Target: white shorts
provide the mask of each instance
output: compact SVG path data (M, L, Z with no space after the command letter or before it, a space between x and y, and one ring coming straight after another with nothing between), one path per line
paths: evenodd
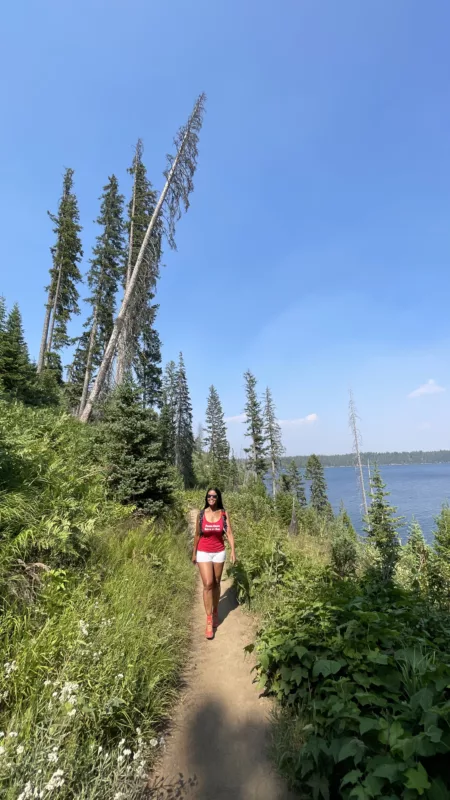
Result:
M223 551L215 552L209 552L197 551L196 555L196 559L197 563L224 563L226 559L226 550L224 549Z

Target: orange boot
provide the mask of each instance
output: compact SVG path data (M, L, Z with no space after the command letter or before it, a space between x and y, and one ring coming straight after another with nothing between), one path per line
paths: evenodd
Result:
M206 634L206 638L211 641L214 637L213 620L213 615L207 615Z

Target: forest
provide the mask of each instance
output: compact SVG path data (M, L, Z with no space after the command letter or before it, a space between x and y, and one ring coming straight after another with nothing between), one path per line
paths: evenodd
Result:
M395 465L424 464L450 463L450 450L439 450L437 451L423 451L399 452L395 451L391 452L360 452L362 464ZM324 455L319 455L319 459L324 467L345 467L354 466L355 460L354 452L350 454ZM293 456L294 460L298 467L305 468L308 456ZM282 458L282 464L284 465L288 463L290 459Z
M399 522L377 466L373 468L363 538L357 537L344 506L335 516L328 501L324 457L286 459L274 398L269 386L262 393L250 368L245 374L245 461L237 460L229 446L222 404L216 386L209 387L203 427L194 435L189 384L183 356L162 366L156 296L163 245L174 246L176 223L191 201L204 103L200 96L186 124L177 133L160 195L149 180L139 139L132 164L133 192L126 202L112 173L107 179L99 202L98 235L88 264L84 330L76 340L69 334L72 317L80 312L82 232L73 170L66 169L57 211L49 216L55 232L38 362L31 360L18 304L2 300L0 311L0 794L8 800L57 797L63 800L117 800L141 797L150 784L190 647L189 621L195 583L186 524L187 510L201 507L207 486L220 486L233 521L238 553L237 565L228 568L240 603L257 615L258 631L247 649L254 653L260 690L276 700L272 748L273 763L300 798L356 798L448 799L450 791L450 510L445 506L437 518L433 545L426 544L418 524L413 522L404 545L399 542ZM356 455L326 458L384 463L397 454L360 454L355 427ZM407 463L421 463L435 454L398 454ZM62 367L67 352L72 363Z

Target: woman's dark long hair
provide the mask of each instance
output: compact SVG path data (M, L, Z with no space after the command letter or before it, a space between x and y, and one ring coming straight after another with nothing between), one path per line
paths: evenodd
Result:
M214 487L209 487L206 493L204 509L209 508L208 499L208 494L210 491L214 491L217 495L216 508L219 509L224 510L224 509L221 492L218 488Z

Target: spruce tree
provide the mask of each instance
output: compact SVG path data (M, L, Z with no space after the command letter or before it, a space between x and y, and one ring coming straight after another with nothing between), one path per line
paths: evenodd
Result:
M102 457L107 469L107 481L110 495L121 502L135 505L146 513L159 514L172 500L173 486L167 466L162 458L157 415L152 409L143 409L139 390L128 381L110 394L103 408L103 419L97 430L98 440Z
M247 429L246 435L250 440L250 446L243 451L247 454L247 461L249 472L261 480L263 480L267 471L266 448L264 432L264 422L260 403L257 396L256 389L257 381L253 374L248 369L244 375L246 387L246 402L245 409Z
M210 479L211 485L225 486L227 481L229 469L229 445L227 439L227 431L222 406L217 392L213 384L209 390L206 413L206 422L204 440L204 444L209 456Z
M12 398L28 404L33 404L35 397L36 371L29 359L28 348L25 341L20 310L16 303L5 320L5 308L3 303L0 313L4 320L0 323L3 328L1 335L0 364L0 382L5 393Z
M67 333L67 325L72 315L79 313L77 284L82 278L78 267L83 255L80 234L79 216L77 199L73 191L73 169L67 169L64 174L62 195L57 214L48 213L55 227L56 243L51 249L53 265L50 271L50 284L46 287L47 297L46 311L37 370L41 372L48 358L47 354L53 350L57 351L71 343Z
M160 435L162 446L162 453L165 460L170 465L175 466L176 452L175 454L176 431L176 365L174 361L169 361L165 368L163 376L162 399L162 405L159 419Z
M139 341L146 327L147 340L149 336L148 326L152 324L156 310L154 306L152 315L152 301L157 280L159 276L159 265L161 254L162 225L160 220L152 233L144 254L144 261L129 315L119 338L116 375L116 384L120 384L130 372L132 366L136 366L140 345ZM146 168L142 160L143 152L143 144L139 138L136 147L132 166L128 171L133 177L133 189L128 211L128 254L123 276L124 291L129 286L133 271L148 227L156 206L157 196L147 176Z
M446 561L450 564L450 507L445 504L436 520L436 524L437 528L434 534L434 548L439 558L440 558Z
M119 192L117 178L112 174L103 190L99 216L96 221L101 230L96 240L87 280L91 293L88 302L92 308L92 312L84 326L89 333L84 377L80 403L80 414L84 410L93 372L100 364L113 328L115 305L115 298L125 259L123 208L124 198Z
M304 508L307 504L305 489L305 486L302 474L294 459L291 459L288 465L287 471L281 475L281 486L283 490L292 493L296 498L300 507Z
M134 360L134 367L138 386L141 390L144 408L152 407L159 408L162 404L162 382L161 355L161 341L158 333L154 326L154 321L159 305L151 305L149 297L149 302L143 316L141 331L137 341L137 349Z
M390 493L385 490L386 486L377 467L375 467L371 485L371 502L368 512L368 521L366 530L367 540L375 545L379 555L379 564L375 569L376 575L382 583L391 582L400 553L400 543L396 527L400 524L400 518L395 517L396 509L388 504L386 500Z
M229 470L228 483L231 490L236 491L243 483L243 478L242 471L239 467L238 463L233 450L229 466Z
M194 439L192 427L192 410L185 368L182 353L180 352L176 374L175 395L176 399L175 416L175 462L183 481L184 487L188 488L194 485L193 455L194 445Z
M280 425L278 424L274 402L268 386L265 393L264 416L264 432L267 445L267 450L269 459L272 478L272 494L275 499L276 493L276 489L281 460L284 450Z
M308 459L306 467L306 479L311 481L310 496L312 507L319 513L331 517L333 516L331 508L327 495L327 488L324 474L324 470L319 458L313 454Z
M4 390L2 375L3 375L3 355L5 343L6 323L7 317L6 302L4 297L0 295L0 391Z

